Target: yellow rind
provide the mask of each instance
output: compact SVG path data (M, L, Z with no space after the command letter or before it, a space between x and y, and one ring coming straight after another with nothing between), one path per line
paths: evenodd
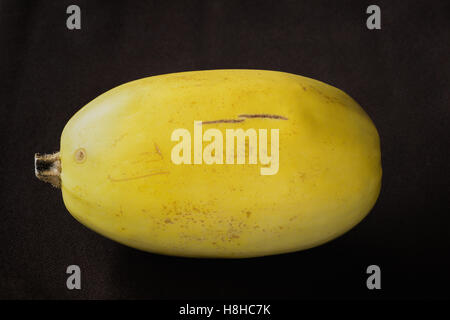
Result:
M142 79L122 85L103 94L85 106L66 124L61 139L61 178L64 203L71 214L84 225L111 239L138 249L162 254L193 257L237 258L262 256L307 249L336 238L353 227L365 217L374 205L381 187L381 158L378 132L370 119L356 102L342 91L319 81L282 72L255 70L211 70L170 74ZM175 165L170 159L171 149L177 143L170 140L173 130L184 127L192 132L194 120L209 121L221 119L234 119L243 114L277 114L289 120L255 118L236 123L219 123L204 125L204 130L215 127L223 132L228 128L280 129L280 161L278 174L260 175L261 164L229 165ZM86 151L86 158L81 164L76 161L75 152L81 148Z

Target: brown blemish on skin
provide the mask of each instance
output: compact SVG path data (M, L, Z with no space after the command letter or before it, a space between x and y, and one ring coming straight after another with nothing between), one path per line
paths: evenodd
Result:
M163 156L157 144L156 145L156 141L154 144L156 152L161 158L162 160L163 158Z
M246 215L248 219L251 215L251 212L249 211L248 212L247 210Z
M325 99L325 101L327 104L332 103L336 103L341 104L340 99L337 99L339 98L329 96L321 91L321 90L311 85L308 87L313 91L320 96Z
M159 172L155 172L144 175L133 177L119 179L113 178L109 175L108 174L108 179L113 182L121 182L133 180L145 178L157 175L165 174L169 174L169 172L165 171L157 171Z
M168 224L173 224L172 220L169 218L168 218L163 221Z
M146 162L157 162L162 160L160 159L152 159L148 160L145 160ZM132 161L131 164L137 164L143 162L144 160L140 159L141 160Z
M125 134L122 134L119 138L115 139L112 145L113 146L115 147L119 141L120 142L126 135L127 137L128 133L123 133Z
M263 114L242 114L237 117L244 118L264 118L273 119L284 120L288 120L288 118L279 115Z
M160 161L164 159L163 155L158 145L154 142L155 151L153 152L148 152L150 151L138 153L140 154L139 155L148 156L155 155L155 154L159 157L156 159L145 159L146 162L155 162ZM131 163L138 163L144 161L143 159L140 159L133 162Z
M207 124L224 123L239 123L245 121L245 119L221 119L221 120L203 121L201 123L202 125Z
M74 156L76 162L79 163L83 163L86 159L87 155L86 154L86 150L84 148L80 148L76 150Z

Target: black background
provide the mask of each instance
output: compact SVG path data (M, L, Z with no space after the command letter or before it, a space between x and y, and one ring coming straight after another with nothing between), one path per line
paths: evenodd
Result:
M226 298L335 299L358 298L441 298L450 296L449 177L448 163L450 2L446 1L153 1L0 1L1 130L2 138L0 237L0 299L43 299ZM65 124L76 111L100 94L120 84L143 77L173 72L220 68L248 68L278 70L302 75L326 82L344 90L359 102L374 121L382 138L383 187L377 203L366 219L345 235L325 245L301 252L261 258L234 260L187 259L146 253L131 249L99 236L75 221L65 209L60 192L34 178L33 157L35 152L51 152L59 149L59 138ZM382 273L382 290L369 291L366 287L366 267L372 264L380 265ZM80 265L82 272L82 290L66 290L66 267L72 264ZM80 5L82 15L82 29L71 31L66 28L66 7L71 4ZM381 6L382 30L368 30L366 9L371 3Z

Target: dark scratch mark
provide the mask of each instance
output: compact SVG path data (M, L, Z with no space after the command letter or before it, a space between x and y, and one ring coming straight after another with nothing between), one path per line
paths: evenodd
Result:
M119 138L117 138L115 139L112 145L112 146L116 146L118 143L119 142L126 136L129 134L127 133L122 134Z
M165 171L158 171L160 172L155 172L144 175L133 177L119 179L113 178L109 175L108 174L108 179L113 182L121 182L133 180L150 177L151 176L163 174L169 174L169 172Z
M202 121L201 124L206 124L225 123L238 123L243 122L247 119L260 118L271 119L284 120L288 120L288 118L279 115L263 114L242 114L237 117L239 118L245 118L243 119L225 119L206 121Z
M155 145L156 153L162 158L160 159L164 159L162 154L157 144L156 143L155 141L154 143L154 147Z
M242 114L237 117L244 118L264 118L275 119L284 120L288 120L288 118L279 115L263 114Z
M222 119L220 120L204 121L203 120L201 124L207 124L224 123L239 123L245 121L245 119Z

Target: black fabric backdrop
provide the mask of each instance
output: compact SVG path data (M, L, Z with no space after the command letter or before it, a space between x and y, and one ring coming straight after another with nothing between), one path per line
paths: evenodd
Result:
M449 297L450 273L448 136L450 7L448 1L217 1L0 1L1 130L2 142L0 236L0 299L240 298L375 298L404 298ZM60 192L34 178L33 158L34 152L51 152L59 149L59 138L65 124L77 110L100 94L120 84L143 77L173 72L219 68L247 68L279 70L311 77L341 88L358 101L372 118L380 133L384 174L381 194L373 210L359 225L343 236L322 246L302 252L262 258L235 260L186 259L146 253L125 247L94 233L75 221L65 209ZM382 272L382 290L370 292L366 287L366 266L378 264ZM71 4L79 4L82 14L82 30L70 31L66 28L66 7ZM371 4L380 5L382 15L382 30L371 31L366 28L366 7ZM66 290L66 266L78 264L82 271L82 290Z

